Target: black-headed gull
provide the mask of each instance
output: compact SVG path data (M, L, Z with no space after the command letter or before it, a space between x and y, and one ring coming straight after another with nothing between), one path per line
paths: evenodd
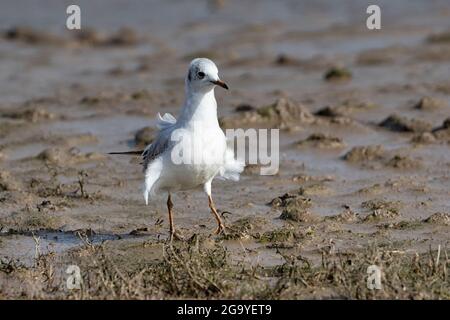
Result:
M225 227L215 207L211 194L211 186L213 179L217 176L235 181L239 180L239 174L243 171L244 165L241 161L235 159L234 151L227 147L226 137L219 125L217 115L217 104L214 93L216 85L228 90L228 85L219 79L217 66L211 60L204 58L198 58L191 61L185 80L185 101L178 121L168 112L162 116L158 113L158 133L154 141L146 147L142 154L144 162L145 181L144 186L144 197L147 204L150 196L163 192L168 192L167 205L169 217L170 235L170 241L175 237L179 238L174 227L171 196L172 192L194 189L201 186L208 197L209 207L217 222L217 234L225 231Z

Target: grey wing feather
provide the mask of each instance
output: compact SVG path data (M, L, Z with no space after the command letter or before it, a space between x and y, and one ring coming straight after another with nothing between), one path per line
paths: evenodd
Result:
M176 123L176 120L171 114L167 113L162 116L158 112L158 118L157 125L160 130L158 135L154 141L149 145L145 149L142 154L143 160L144 172L146 171L150 163L156 158L170 147L171 138L170 140L171 133Z
M165 151L168 147L169 141L168 137L163 136L159 135L144 151L142 154L143 160L144 171L146 171L149 164L157 157Z

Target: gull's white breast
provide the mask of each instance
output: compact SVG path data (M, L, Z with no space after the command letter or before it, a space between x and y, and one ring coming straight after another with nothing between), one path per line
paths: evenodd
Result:
M200 186L213 179L224 165L226 148L227 148L225 136L222 130L218 127L200 128L181 128L184 141L189 141L186 143L178 142L165 152L164 157L163 165L158 183L158 188L162 190L174 191L191 189ZM179 154L187 155L184 159L182 156L177 158Z

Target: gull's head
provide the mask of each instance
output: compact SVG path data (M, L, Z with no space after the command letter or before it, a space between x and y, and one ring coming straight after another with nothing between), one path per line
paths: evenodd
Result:
M211 90L217 85L222 87L228 90L228 86L222 81L220 79L218 75L218 69L214 62L209 59L205 58L197 58L192 60L189 66L189 69L186 78L186 86L188 90L196 92L206 92Z

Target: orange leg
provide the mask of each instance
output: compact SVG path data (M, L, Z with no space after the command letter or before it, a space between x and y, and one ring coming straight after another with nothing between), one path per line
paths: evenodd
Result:
M167 201L167 205L169 216L169 221L170 233L169 242L171 243L173 240L174 239L182 241L186 240L180 235L176 232L173 221L173 214L172 210L173 208L173 204L171 200L171 196L170 193L169 193Z
M216 219L218 226L215 232L217 234L224 233L225 231L225 227L216 209L213 201L211 196L209 195L208 194L209 207L211 210L211 211Z
M169 220L170 236L170 240L171 242L175 233L175 231L173 223L173 213L172 215L173 204L171 200L171 197L170 192L167 199L167 205L169 216Z

